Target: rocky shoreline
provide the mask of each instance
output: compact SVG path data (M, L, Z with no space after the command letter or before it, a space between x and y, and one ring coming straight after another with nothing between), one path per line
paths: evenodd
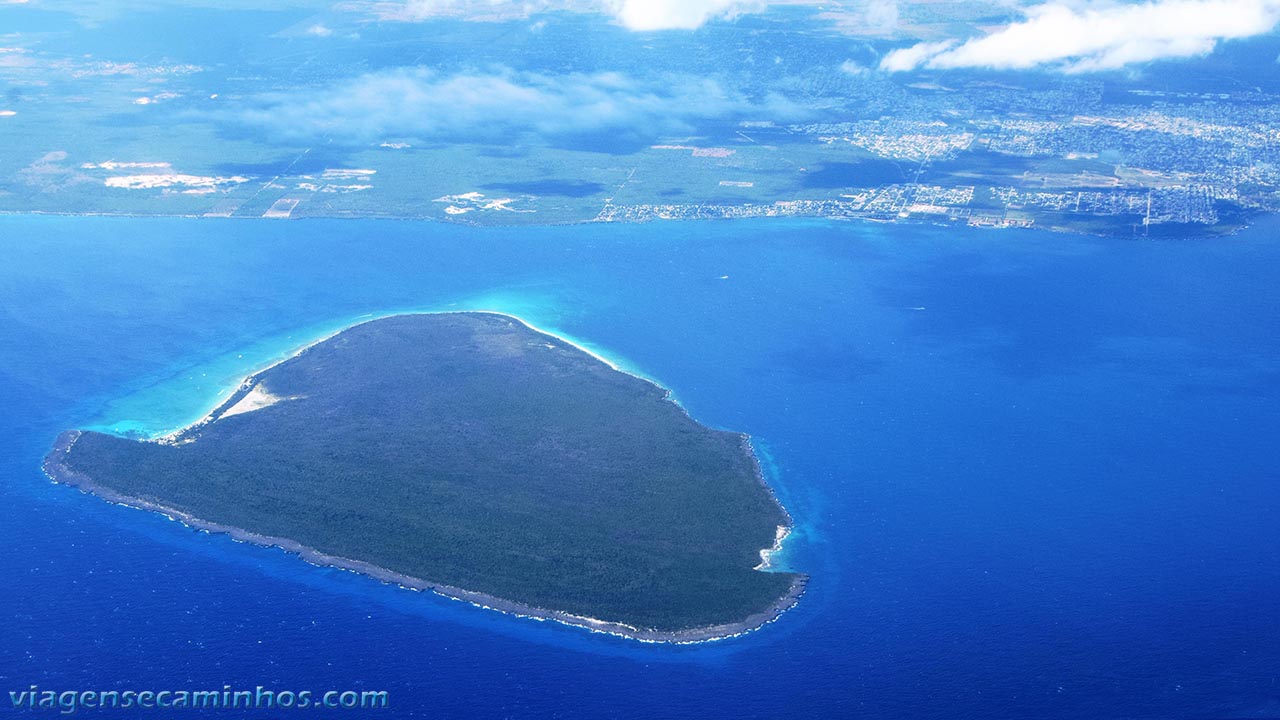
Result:
M94 482L92 478L66 466L64 459L81 434L77 429L60 433L41 468L54 483L68 485L112 503L162 514L197 530L228 535L237 540L267 547L277 547L297 555L311 564L356 572L384 582L419 591L429 591L441 596L516 616L555 621L567 625L649 643L687 644L722 640L742 635L765 626L796 605L807 584L807 575L797 575L787 593L765 610L733 623L671 631L637 628L624 624L535 607L478 592L405 575L367 562L329 555L289 539L258 534L245 529L204 520L156 501L125 495Z

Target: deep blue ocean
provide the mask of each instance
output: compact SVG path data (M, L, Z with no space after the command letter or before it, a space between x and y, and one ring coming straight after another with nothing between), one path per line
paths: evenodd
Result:
M352 718L1280 718L1280 222L1270 219L1239 236L1215 241L1128 242L1043 233L794 221L734 222L484 229L398 221L260 221L0 216L0 715L54 715L11 711L8 690L243 688L388 690L390 710L308 714ZM785 562L813 576L808 594L779 621L743 638L696 646L654 646L511 617L306 564L290 555L192 531L163 517L111 505L46 480L38 463L60 429L88 426L155 433L199 418L242 376L318 336L372 313L451 309L501 309L574 339L665 385L700 422L753 434L797 527ZM176 718L197 713L81 711L79 716ZM251 720L301 714L222 712L207 716Z

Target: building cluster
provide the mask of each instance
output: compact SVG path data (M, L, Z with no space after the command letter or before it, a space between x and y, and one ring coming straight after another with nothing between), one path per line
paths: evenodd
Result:
M1031 191L1009 186L976 189L972 186L947 187L932 185L896 184L839 195L839 199L803 199L761 203L607 204L594 220L602 222L773 217L806 217L857 218L886 221L915 220L933 222L963 222L974 226L1033 227L1036 213L1073 214L1103 217L1125 217L1139 224L1185 223L1211 225L1219 221L1212 189L1202 186L1146 189L1100 189L1072 191ZM975 204L975 195L983 202Z
M883 119L867 121L803 125L792 127L795 131L817 136L818 140L827 144L844 143L858 147L885 158L912 161L950 159L971 147L976 135L962 125L958 126L941 121L928 121Z
M1206 225L1218 224L1224 203L1246 210L1280 210L1280 102L1262 92L1194 93L1113 90L1098 83L1066 83L1060 88L1021 89L975 82L968 87L902 87L894 110L878 118L791 125L789 129L826 145L859 148L862 156L915 164L904 173L913 183L888 185L841 198L841 213L888 219L914 217L966 217L981 224L1031 221L1047 212L1057 216L1136 217L1144 224L1176 223ZM810 215L812 206L781 205L786 212L801 206Z
M608 204L594 220L599 221L616 221L639 222L658 220L801 216L894 220L910 218L966 218L974 193L974 187L949 188L934 186L896 184L842 195L837 199L789 200L766 203L727 204L717 203L655 204Z

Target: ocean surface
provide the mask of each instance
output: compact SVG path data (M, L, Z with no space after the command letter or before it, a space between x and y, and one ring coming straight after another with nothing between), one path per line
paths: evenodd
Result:
M1043 233L777 220L495 229L390 221L259 221L2 216L0 229L0 692L27 689L386 689L389 710L309 713L354 718L1280 718L1280 221L1267 220L1236 238L1193 242L1116 241ZM801 604L765 629L738 639L693 646L654 646L482 610L188 529L163 517L108 504L46 480L38 463L59 430L82 426L154 434L200 418L244 375L335 329L375 313L452 309L498 309L560 334L666 386L700 422L753 434L781 498L799 523L784 562L813 576ZM195 717L290 717L282 712L184 712ZM78 716L125 716L85 709ZM129 717L182 717L158 711Z

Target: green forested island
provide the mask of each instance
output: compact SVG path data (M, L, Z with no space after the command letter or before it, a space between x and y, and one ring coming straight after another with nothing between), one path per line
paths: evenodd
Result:
M791 521L765 484L745 435L703 427L687 415L661 388L508 316L489 313L444 313L391 316L353 326L252 377L203 421L161 440L138 440L85 430L63 433L44 465L50 476L115 501L168 513L190 524L293 550L312 560L503 609L650 640L693 641L735 634L766 623L794 603L805 583L802 575L767 571L767 555Z

